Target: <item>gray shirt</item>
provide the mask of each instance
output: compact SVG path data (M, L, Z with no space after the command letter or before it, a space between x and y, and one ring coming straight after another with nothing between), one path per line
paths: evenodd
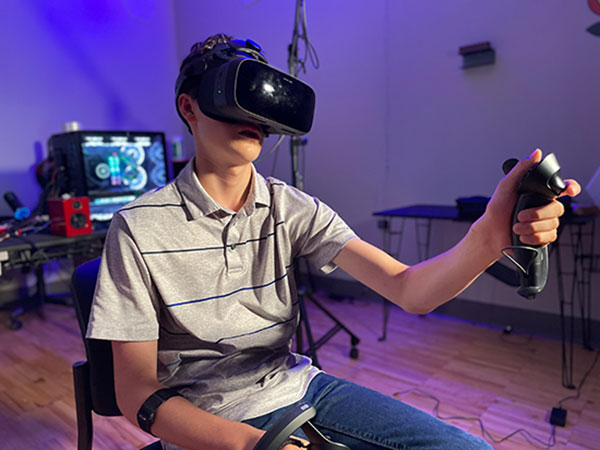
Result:
M89 338L123 341L141 341L158 340L158 380L165 385L178 388L185 397L203 410L236 421L257 417L302 399L311 380L318 372L307 357L291 353L291 340L299 320L297 295L292 264L295 257L304 257L325 273L334 270L333 259L354 234L335 212L322 202L276 179L265 179L253 169L253 183L247 202L237 213L221 206L207 194L194 173L193 160L173 182L161 189L144 195L122 209L114 216L107 237L87 333Z

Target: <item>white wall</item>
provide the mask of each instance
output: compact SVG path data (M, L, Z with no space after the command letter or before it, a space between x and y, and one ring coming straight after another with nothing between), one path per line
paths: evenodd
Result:
M40 190L33 174L34 165L47 156L46 141L51 134L60 132L65 121L79 121L85 129L114 130L166 131L168 137L181 132L174 106L173 91L177 68L173 10L170 0L150 0L96 1L74 0L49 1L41 0L3 0L0 4L0 195L13 190L25 205L32 207L37 203ZM0 299L14 300L16 288L35 282L30 275L26 283L18 270L0 276ZM47 283L69 279L70 266L64 261L45 266ZM0 216L12 214L4 199L0 198Z
M500 165L509 156L525 156L537 145L558 155L565 176L578 178L585 184L600 164L599 131L596 112L599 104L600 40L584 30L599 19L583 1L533 0L426 2L419 0L306 0L309 36L317 49L321 66L299 76L315 88L318 101L315 122L305 153L305 189L332 205L364 239L381 245L381 236L371 212L420 202L450 204L459 196L490 195L501 174ZM174 110L173 87L179 63L193 43L219 31L242 38L249 37L262 44L271 63L287 71L287 48L292 36L295 0L163 0L83 1L6 0L0 3L0 156L0 192L14 190L28 206L34 205L39 191L32 176L32 166L44 156L46 139L67 121L78 120L88 129L163 129L169 137L185 133ZM462 296L477 301L557 312L554 280L536 302L526 304L511 290L484 276ZM462 71L459 46L490 40L497 53L496 65ZM436 223L431 251L439 253L460 239L466 230L462 224ZM274 175L289 182L291 173L287 140L278 154ZM401 257L411 264L417 260L413 225L408 224ZM265 175L272 174L273 155L257 165ZM9 212L0 199L0 216ZM193 151L188 138L185 151Z
M390 111L388 118L390 172L386 174L384 206L391 207L418 202L452 204L457 197L473 195L491 195L501 172L501 164L509 156L524 157L537 147L557 155L562 167L562 174L587 183L600 163L600 129L595 112L600 104L600 90L594 87L600 76L600 40L584 30L600 19L590 11L585 2L529 1L484 2L473 0L438 2L434 10L423 2L415 1L389 2L388 27L390 44L396 51L388 54ZM525 302L510 288L485 275L461 296L483 302L549 312L558 312L557 283L553 264L551 279L546 290L533 302ZM496 65L466 70L460 70L459 46L490 40L497 53ZM434 250L440 251L456 242L466 230L465 226L447 223L434 225ZM596 273L593 280L598 293L600 279ZM594 316L600 318L597 307Z
M491 192L500 173L500 165L509 155L526 156L537 146L558 155L565 174L589 181L600 160L599 128L594 112L600 103L600 90L594 87L600 74L600 39L585 32L585 28L598 19L583 3L558 1L527 1L483 2L475 0L463 0L451 2L439 2L434 11L422 1L390 2L390 42L396 50L389 63L391 109L389 114L391 151L391 172L401 176L391 176L387 181L389 195L384 202L393 204L402 192L400 202L422 201L450 203L459 195ZM496 65L467 70L460 70L461 58L457 53L459 46L489 40L497 51ZM438 169L435 177L422 177L431 168Z
M363 1L352 2L324 1L307 1L308 35L316 48L320 62L319 70L307 62L307 72L298 75L316 90L317 104L313 129L308 135L308 144L305 150L305 190L330 203L362 235L373 234L374 226L370 214L383 203L382 165L386 148L386 111L383 107L386 94L386 68L384 64L386 48L386 3ZM292 38L295 1L262 0L258 1L227 0L219 2L219 9L191 0L175 1L179 58L184 58L193 43L215 33L224 32L239 38L250 38L262 45L269 63L287 72L287 48ZM287 138L280 150L274 175L289 182L291 178L291 165L289 155L289 144ZM258 164L259 170L266 175L272 174L274 155ZM266 152L271 147L268 142L263 148ZM188 149L192 145L189 137L186 142Z
M53 2L38 0L7 0L0 3L0 54L3 60L0 75L0 193L13 189L30 208L35 205L39 191L32 173L33 165L46 156L46 141L51 134L59 132L66 121L79 121L85 129L160 130L170 135L181 132L174 110L173 87L177 71L172 3L167 0L86 1L68 0ZM4 201L0 199L0 215L11 213Z
M557 154L565 176L577 178L586 184L600 163L599 129L595 112L600 104L600 90L596 88L600 73L600 40L584 30L598 19L583 2L509 0L504 2L461 0L431 3L418 0L338 1L332 0L306 1L308 30L322 65L299 76L317 91L317 111L306 152L305 190L329 202L362 237L381 246L381 236L371 212L417 203L453 204L459 196L490 195L501 176L501 162L510 157L524 157L537 147ZM217 9L206 3L189 0L175 2L178 54L181 60L192 43L219 31L241 38L249 37L262 44L271 63L287 71L286 49L291 39L295 1L272 0L224 0ZM514 290L484 276L462 296L476 301L550 312L559 311L554 278L536 302L523 302ZM498 55L494 66L462 70L458 47L490 40ZM457 242L466 231L465 224L435 223L432 252L440 252ZM403 258L411 264L417 261L414 226L408 223L403 244ZM275 176L290 181L288 149L284 146L279 153ZM272 156L258 166L263 173L271 174Z

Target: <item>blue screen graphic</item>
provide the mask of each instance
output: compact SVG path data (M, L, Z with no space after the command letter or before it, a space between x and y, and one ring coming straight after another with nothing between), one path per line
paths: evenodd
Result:
M106 195L111 195L119 193L132 193L139 194L164 185L166 181L166 170L165 153L162 141L159 137L145 136L83 136L82 148L87 187L89 196Z
M110 220L115 211L138 196L146 192L165 185L167 181L167 173L166 156L162 134L115 134L87 134L82 136L81 148L88 195L90 199L91 214L95 220Z

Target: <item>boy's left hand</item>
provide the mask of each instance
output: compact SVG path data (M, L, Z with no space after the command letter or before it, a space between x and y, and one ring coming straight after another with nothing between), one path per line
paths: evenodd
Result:
M546 245L556 240L559 223L558 219L564 212L564 207L559 201L555 200L545 206L523 210L518 215L518 222L513 225L511 230L512 214L518 198L517 187L519 182L530 168L542 160L542 150L536 149L528 158L520 161L499 183L486 209L485 213L474 226L474 230L483 228L487 237L486 241L492 246L494 252L499 252L504 248L512 245L511 231L520 236L521 243L528 245ZM580 185L574 180L565 180L567 187L561 196L567 195L572 197L578 195L581 190Z

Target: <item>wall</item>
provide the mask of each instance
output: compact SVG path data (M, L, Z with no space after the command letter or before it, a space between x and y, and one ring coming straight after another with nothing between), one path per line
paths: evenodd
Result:
M374 229L369 209L359 209L356 205L370 205L381 201L383 184L372 182L380 176L379 172L385 149L385 111L382 107L385 100L385 68L381 63L384 59L385 45L372 46L374 42L385 43L384 17L386 8L384 2L355 2L340 9L340 2L307 2L308 36L317 49L320 66L317 70L307 60L305 73L299 73L300 78L316 89L317 105L313 129L308 136L308 144L302 152L301 161L305 163L304 179L306 191L318 195L326 202L333 204L342 216L348 220L358 232L367 234ZM195 1L176 1L177 39L180 59L184 57L193 43L217 32L225 32L239 38L250 38L262 45L269 63L287 72L287 48L292 38L295 1L246 1L234 0L220 1L218 9L208 8ZM256 164L261 172L291 182L291 168L289 142L287 137L278 152ZM265 154L274 142L272 138L263 148ZM188 136L186 143L187 148L193 146Z
M501 176L501 164L509 157L526 157L536 146L558 155L565 175L587 183L600 163L597 120L594 111L600 103L600 90L593 88L600 72L600 40L584 30L598 19L583 2L531 1L482 2L475 0L430 3L417 0L355 1L306 1L309 36L317 51L321 64L318 70L307 64L307 72L299 75L317 91L317 113L305 152L305 190L330 203L363 238L381 246L381 236L371 212L417 203L452 204L459 196L490 195ZM178 54L181 60L192 43L216 32L226 32L241 38L250 37L262 44L271 63L287 71L286 49L292 35L294 0L221 1L217 9L189 0L175 2ZM515 291L484 275L462 297L480 302L548 312L558 312L555 277L535 302L524 302ZM497 63L491 66L462 70L458 47L489 40L497 52ZM432 253L439 253L457 242L467 230L465 224L437 223L433 227ZM287 140L276 159L273 155L257 165L262 172L290 181ZM418 260L414 225L408 223L402 246L402 258L411 264ZM338 271L333 276L346 278Z
M587 182L600 163L595 109L600 102L600 91L596 87L600 69L600 40L584 30L598 19L582 1L541 0L493 2L465 0L431 3L418 0L388 0L343 2L336 0L306 0L308 32L321 61L318 70L307 63L307 72L299 75L317 91L318 102L315 120L304 155L305 189L333 206L363 238L381 246L381 236L371 212L419 202L451 204L460 195L490 195L500 175L500 165L509 156L526 156L536 145L558 154L565 175ZM87 129L164 129L169 137L185 132L174 112L172 90L178 64L194 42L222 30L238 37L250 37L263 45L270 62L285 71L287 67L287 46L291 41L295 2L291 0L223 0L215 3L184 0L61 1L9 0L0 3L0 48L4 64L0 76L0 191L14 190L29 207L36 203L38 192L31 170L44 155L47 136L61 129L63 122L77 120ZM525 303L512 290L484 276L462 296L481 302L557 313L555 279L535 303ZM459 46L489 40L498 53L496 65L462 71ZM279 151L257 164L262 173L289 181L291 172L287 140ZM466 231L464 224L434 224L432 253L440 252L457 242ZM412 264L418 260L413 225L407 224L401 258ZM184 144L188 154L193 150L188 136ZM0 216L9 212L0 200Z
M181 132L173 110L173 81L177 72L173 15L171 2L166 0L150 0L98 1L70 0L51 2L40 0L8 0L0 3L0 51L3 67L0 73L0 153L2 157L0 168L0 192L14 190L26 206L34 206L39 192L33 174L33 166L46 155L46 141L51 134L60 132L65 121L79 121L85 129L148 130L164 130L169 135ZM0 200L0 215L10 214L8 206Z
M473 0L455 2L439 2L434 11L419 1L389 2L388 27L397 31L389 35L390 45L397 50L389 60L389 96L392 100L388 119L390 171L385 179L384 205L388 207L419 202L451 204L458 197L472 195L491 195L499 177L501 164L509 156L524 157L537 147L557 154L564 175L587 183L600 163L599 130L594 112L600 104L600 90L593 87L600 74L600 40L584 30L600 18L592 13L584 2L536 1L481 2ZM460 297L488 303L547 312L558 312L556 276L552 277L546 290L533 302L523 301L513 290L485 275ZM459 69L461 58L457 53L459 46L481 42L490 40L497 53L496 65L466 70ZM456 242L467 228L456 224L438 224L434 229L434 250L440 251ZM597 273L594 278L597 293L599 280ZM594 316L600 318L597 307Z
M0 54L3 60L0 75L0 194L13 190L25 205L32 207L36 204L40 190L34 177L33 167L46 156L46 141L51 134L60 132L65 121L79 121L86 130L164 130L168 137L182 133L174 110L173 87L177 71L175 36L172 3L167 0L143 0L103 1L67 0L51 2L43 0L7 0L0 2ZM0 276L0 297L14 300L16 287L25 285L18 270ZM51 285L55 279L68 279L70 267L64 262L45 266L47 280ZM0 216L12 214L4 200L0 198Z

